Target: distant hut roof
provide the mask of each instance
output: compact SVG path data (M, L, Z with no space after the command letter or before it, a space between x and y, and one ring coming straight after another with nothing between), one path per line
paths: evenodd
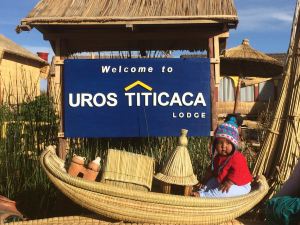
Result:
M28 59L32 60L37 61L43 65L48 64L48 63L39 57L28 50L22 47L11 40L0 34L0 61L3 57L3 53L7 53L18 56Z
M236 9L232 0L63 0L41 0L29 14L27 17L22 20L21 24L25 26L27 25L31 26L45 24L85 24L89 25L96 24L100 25L115 24L125 24L129 23L138 24L149 24L164 23L168 24L180 21L184 23L202 23L206 20L208 24L213 22L220 23L231 23L234 28L238 21Z
M287 57L287 54L285 53L271 53L267 54L267 55L275 59L281 63L283 65L284 65Z

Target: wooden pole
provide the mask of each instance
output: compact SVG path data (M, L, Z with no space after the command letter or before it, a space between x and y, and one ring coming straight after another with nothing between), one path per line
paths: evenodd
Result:
M58 156L63 159L67 158L66 157L67 151L67 142L65 138L64 137L63 114L63 106L62 108L63 102L63 75L62 77L63 71L63 62L64 56L63 58L62 44L62 40L58 38L57 38L55 42L55 89L59 92L55 94L59 95L58 96L57 101L57 111L59 115L59 130L58 137L59 141L58 152Z
M240 77L239 76L238 81L236 89L235 100L233 113L235 114L237 111L238 105L240 101L239 99L240 97L241 81Z
M258 101L259 99L259 88L258 84L254 84L254 101Z
M217 125L217 116L216 109L215 82L216 69L215 68L215 63L211 63L216 61L215 56L215 52L218 51L219 51L219 49L215 49L215 44L214 44L217 39L213 37L212 37L208 39L208 56L211 60L210 69L211 70L210 75L211 99L211 130L213 131L216 129Z

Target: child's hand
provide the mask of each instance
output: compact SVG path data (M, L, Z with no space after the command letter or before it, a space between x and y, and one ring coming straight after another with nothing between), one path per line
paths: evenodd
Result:
M219 190L223 191L222 192L222 193L226 192L227 193L232 185L233 185L232 181L228 180L225 181L220 185Z
M193 186L193 191L198 191L204 187L205 185L200 182L199 183Z
M195 197L200 197L200 196L199 192L191 192L190 196Z

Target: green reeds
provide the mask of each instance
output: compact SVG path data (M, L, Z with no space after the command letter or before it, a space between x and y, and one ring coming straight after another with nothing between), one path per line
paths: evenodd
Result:
M17 201L18 207L26 216L33 218L46 216L50 208L54 201L56 191L43 172L39 163L38 157L46 145L56 143L57 131L56 119L51 108L51 103L46 95L38 96L33 102L19 104L18 107L7 106L5 105L1 106L0 115L1 134L0 143L0 165L1 169L0 176L0 194Z
M158 172L160 171L167 158L176 147L178 142L178 137L152 137L150 138L112 138L90 139L70 139L70 150L68 156L69 160L73 154L80 155L86 157L88 161L93 160L96 156L100 156L103 160L108 148L123 150L136 153L147 155L155 159L155 171ZM209 143L209 138L191 137L190 136L188 148L191 158L195 174L197 174L199 179L203 175L210 162L208 143Z

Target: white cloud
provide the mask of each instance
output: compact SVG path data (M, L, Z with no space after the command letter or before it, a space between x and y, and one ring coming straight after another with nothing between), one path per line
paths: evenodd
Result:
M286 8L281 8L275 7L277 8L268 7L270 8L258 8L242 9L238 11L239 19L239 24L238 29L244 31L267 31L285 29L290 27L293 19L293 13L290 9Z

